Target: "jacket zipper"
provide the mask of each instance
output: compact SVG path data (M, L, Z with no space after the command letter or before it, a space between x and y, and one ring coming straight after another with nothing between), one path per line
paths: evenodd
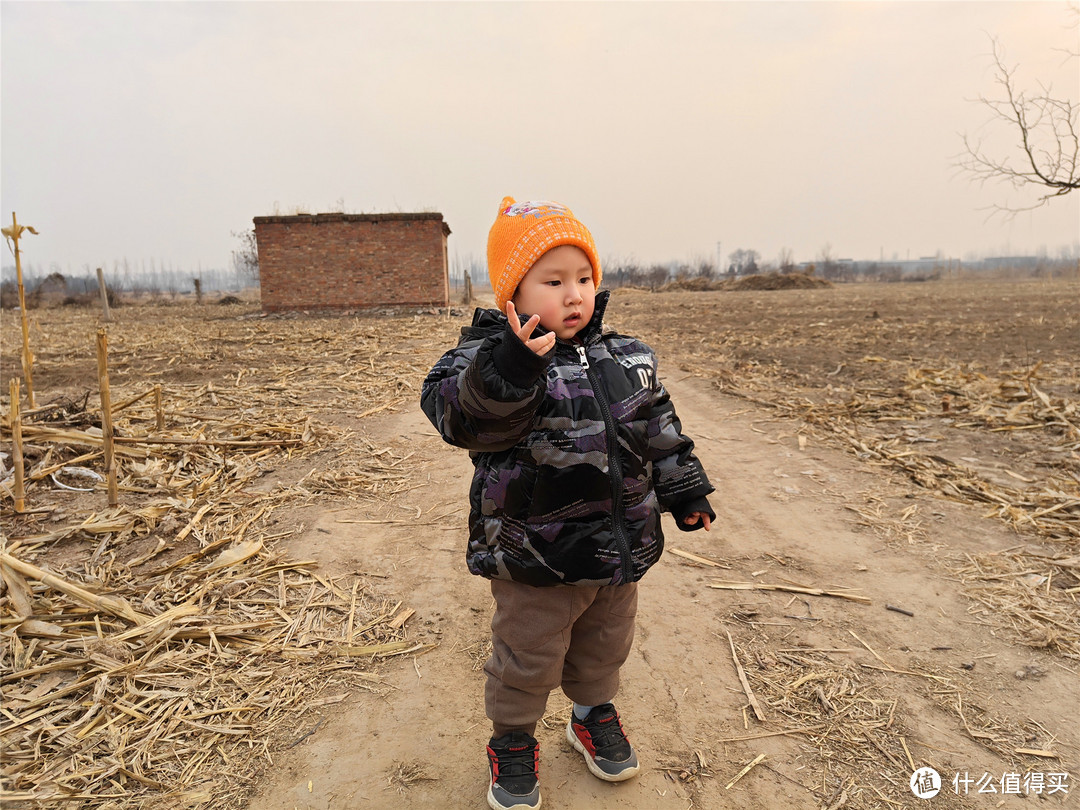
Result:
M575 346L583 369L591 385L605 424L609 465L609 478L611 479L613 504L612 517L613 534L619 547L622 573L624 585L632 581L632 560L629 540L625 533L622 497L623 482L618 450L618 438L616 428L604 390L598 377L592 371L584 345L579 344Z

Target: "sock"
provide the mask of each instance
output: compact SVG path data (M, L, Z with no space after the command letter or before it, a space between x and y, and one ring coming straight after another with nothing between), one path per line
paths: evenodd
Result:
M584 706L573 702L573 714L576 720L583 720L594 707L595 706Z

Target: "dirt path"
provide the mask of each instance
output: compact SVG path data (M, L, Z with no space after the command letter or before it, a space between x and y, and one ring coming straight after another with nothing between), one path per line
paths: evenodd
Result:
M956 795L949 782L956 771L999 778L1014 768L997 753L1023 739L1033 749L1052 748L1061 760L1028 759L1029 770L1072 772L1069 794L1043 795L1046 806L1067 806L1076 796L1079 679L1059 658L1021 645L975 614L945 562L967 552L1013 547L1018 539L1004 525L981 517L979 509L936 498L894 475L813 440L801 447L793 425L741 400L720 396L696 380L667 381L681 418L719 492L712 497L719 519L713 533L682 534L665 515L667 545L730 564L730 570L704 567L668 553L642 583L638 634L616 703L645 764L640 778L614 787L592 778L562 737L568 702L559 692L550 699L551 728L540 728L542 791L547 808L815 808L844 805L851 774L860 776L847 807L922 806L907 788L905 745L916 765L931 764L946 777L946 787L927 807L1019 807L1023 796ZM387 439L401 437L425 459L416 474L417 487L399 501L403 514L440 515L460 503L462 510L434 525L340 523L366 515L347 507L309 515L307 531L289 549L335 574L355 569L385 575L380 589L412 606L411 637L438 645L426 654L381 665L382 694L357 693L325 712L323 725L293 748L275 755L275 765L250 804L251 810L382 807L485 808L486 772L482 747L490 734L482 705L482 664L492 601L484 581L467 574L463 557L464 500L471 469L467 454L441 443L418 409L365 423L365 429ZM857 588L872 604L825 597L708 588L715 580ZM733 665L727 634L731 633L763 707L765 722L743 717L747 701ZM798 647L842 651L811 654L800 678L769 666L770 657ZM805 733L727 740L809 727L830 719L826 703L851 729L824 741ZM999 740L978 742L951 707L960 693L970 729ZM879 530L863 525L849 506L881 513ZM759 753L767 758L729 790L725 785ZM847 692L826 690L813 705L815 679L831 689L842 675ZM409 780L409 767L420 770L428 779ZM913 617L885 609L886 604L904 607Z

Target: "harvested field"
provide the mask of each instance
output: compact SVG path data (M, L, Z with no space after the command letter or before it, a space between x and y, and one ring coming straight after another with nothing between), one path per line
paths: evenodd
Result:
M832 282L816 276L793 272L784 274L772 272L728 279L708 279L700 276L672 281L660 287L657 291L665 293L687 291L695 292L718 291L767 291L801 289L829 288L833 286Z
M1080 563L1075 554L1080 540L1080 302L1080 283L1060 281L886 285L858 285L793 293L673 296L670 307L694 309L686 328L657 328L655 348L686 372L711 381L717 389L774 410L801 424L800 435L835 441L866 462L898 471L926 490L956 500L985 506L986 513L1041 541L1040 552L988 557L983 555L950 562L964 581L982 582L989 567L993 582L1015 581L1021 590L1008 594L1001 585L977 588L983 606L1008 618L1020 641L1037 646L1060 646L1074 658L1080 656L1080 624L1075 609ZM638 296L616 297L611 317L631 334L642 334L654 320L649 304Z
M64 487L54 474L74 468L95 471L104 481L102 416L96 392L79 386L96 384L95 316L87 311L54 310L35 313L37 410L21 414L28 514L5 512L2 568L5 591L4 702L11 725L4 729L5 798L117 807L204 804L238 806L254 772L272 762L272 751L300 733L313 709L337 703L351 693L379 690L379 681L363 663L424 648L404 637L410 610L371 593L371 577L359 571L318 574L312 561L285 558L274 542L303 529L290 516L307 504L363 502L373 518L390 521L394 495L408 486L407 452L354 435L351 427L366 415L401 405L422 372L394 345L412 323L381 320L342 331L340 320L306 321L300 335L293 320L254 318L250 307L229 312L170 308L130 308L109 328L112 410L119 465L117 507Z
M462 566L468 455L441 444L416 408L422 377L470 314L262 317L251 305L117 309L108 333L112 412L118 464L118 505L108 506L107 485L64 468L105 470L92 310L31 311L36 411L21 414L27 513L12 513L13 479L5 480L0 643L4 806L321 808L431 802L450 807L484 806L482 671L491 595ZM761 806L877 808L911 803L906 780L916 764L932 764L948 779L961 772L1077 773L1080 671L1080 288L1075 281L840 286L756 291L614 292L606 321L659 349L662 375L717 487L717 530L683 535L668 524L669 553L643 584L638 637L618 701L628 729L649 763L641 777L611 793L560 747L565 701L554 695L541 732L545 801L555 806ZM17 369L18 318L3 318L4 369ZM980 807L986 797L956 794L950 784L936 806ZM411 740L422 722L436 745L417 748ZM4 450L11 451L10 400L5 395ZM1065 806L1068 793L1046 791L1047 804Z

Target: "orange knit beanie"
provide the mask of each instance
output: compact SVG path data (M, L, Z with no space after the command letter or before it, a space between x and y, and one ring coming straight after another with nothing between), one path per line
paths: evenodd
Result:
M508 300L512 298L521 280L536 261L547 251L560 245L573 245L584 251L592 266L595 286L599 287L603 275L592 235L567 207L550 201L530 201L517 203L511 196L502 199L495 222L489 232L487 252L488 270L498 309L504 311Z

